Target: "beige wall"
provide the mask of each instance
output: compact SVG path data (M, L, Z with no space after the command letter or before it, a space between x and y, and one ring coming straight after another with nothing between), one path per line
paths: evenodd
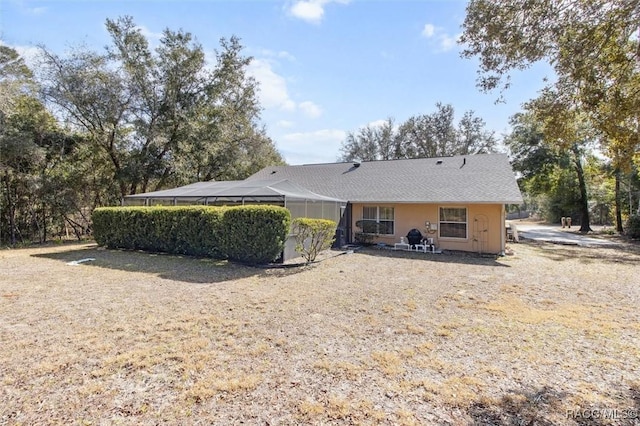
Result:
M434 238L437 248L442 249L489 253L499 253L504 250L503 245L504 223L502 217L503 206L499 204L474 204L470 205L450 204L437 205L433 204L415 204L353 203L352 208L352 234L359 231L354 222L362 219L363 211L363 206L383 206L394 207L394 236L380 235L373 242L381 242L391 245L400 241L400 237L404 237L413 228L419 229L425 237ZM438 219L439 207L467 207L467 238L463 239L443 238L439 236L439 228ZM438 230L430 235L425 232L425 220L438 225ZM486 236L483 243L481 237L481 229L487 229ZM486 228L480 224L484 216L486 219Z

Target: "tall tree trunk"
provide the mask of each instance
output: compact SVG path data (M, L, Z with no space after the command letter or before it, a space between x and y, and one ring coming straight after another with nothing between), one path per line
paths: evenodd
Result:
M614 172L615 176L615 199L616 221L616 230L619 234L623 234L624 230L623 228L622 215L621 189L620 186L620 169L616 168Z
M113 171L113 179L117 184L120 191L120 197L121 201L127 194L127 184L125 179L123 175L123 169L121 166L121 164L116 152L113 148L115 142L111 141L110 148L107 148L107 153L112 164L114 168Z
M171 166L167 166L164 170L162 175L158 181L155 186L155 191L161 190L164 187L165 183L169 176L172 170ZM146 186L144 191L145 193L146 191Z
M16 243L16 238L15 215L15 206L11 194L11 188L9 175L8 171L5 171L4 178L6 191L7 207L8 216L9 232L10 239L9 242L13 247Z
M574 145L572 149L574 156L574 165L578 176L580 195L581 224L580 232L586 233L591 231L590 224L587 189L584 172L581 162L581 156L578 147Z
M47 221L46 206L43 202L42 209L42 239L41 243L45 243L47 240L48 235L47 234Z
M62 216L69 226L70 225L78 241L81 241L82 237L80 230L84 230L84 228L82 225L75 221L65 215L66 216Z

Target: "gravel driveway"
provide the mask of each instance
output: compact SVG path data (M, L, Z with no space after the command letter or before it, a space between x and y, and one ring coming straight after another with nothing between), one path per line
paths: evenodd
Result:
M614 246L621 246L623 243L610 238L602 238L597 235L591 234L585 235L579 232L579 226L572 226L572 228L563 228L559 225L551 225L526 222L513 222L517 227L518 232L520 236L531 240L561 244L582 246L589 247ZM600 231L603 227L592 227Z

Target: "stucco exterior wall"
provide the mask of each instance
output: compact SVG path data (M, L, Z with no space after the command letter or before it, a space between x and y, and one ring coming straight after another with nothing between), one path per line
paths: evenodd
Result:
M400 241L400 237L405 237L411 229L418 228L425 237L433 238L438 249L456 250L497 254L503 252L504 230L503 206L499 204L472 204L468 205L452 204L422 204L354 203L352 209L352 241L355 241L355 234L360 230L356 226L356 222L363 219L363 206L394 207L394 235L380 235L373 239L375 243L381 242L391 245ZM440 236L439 207L454 207L467 209L466 226L466 238L448 238ZM427 221L434 225L437 229L427 232L425 223Z

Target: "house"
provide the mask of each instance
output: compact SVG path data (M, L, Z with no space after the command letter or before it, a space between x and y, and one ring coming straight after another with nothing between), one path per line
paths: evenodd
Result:
M513 171L505 154L482 154L478 155L380 161L267 167L248 178L247 181L279 178L292 182L317 194L348 201L339 228L339 237L343 237L343 242L353 242L359 232L370 231L357 226L367 221L375 223L374 242L395 244L413 228L420 230L425 237L433 238L437 246L443 249L502 254L505 249L505 204L522 204L522 199Z
M433 238L438 248L445 249L499 254L504 252L506 239L505 224L505 204L522 204L522 198L507 156L503 154L482 154L478 155L362 162L350 162L267 167L243 181L221 182L201 182L173 189L129 196L124 199L124 204L239 204L263 202L287 207L294 217L328 218L339 222L337 237L339 244L350 243L365 234L375 242L393 245L415 227L426 237ZM285 249L285 259L295 256L291 240Z

